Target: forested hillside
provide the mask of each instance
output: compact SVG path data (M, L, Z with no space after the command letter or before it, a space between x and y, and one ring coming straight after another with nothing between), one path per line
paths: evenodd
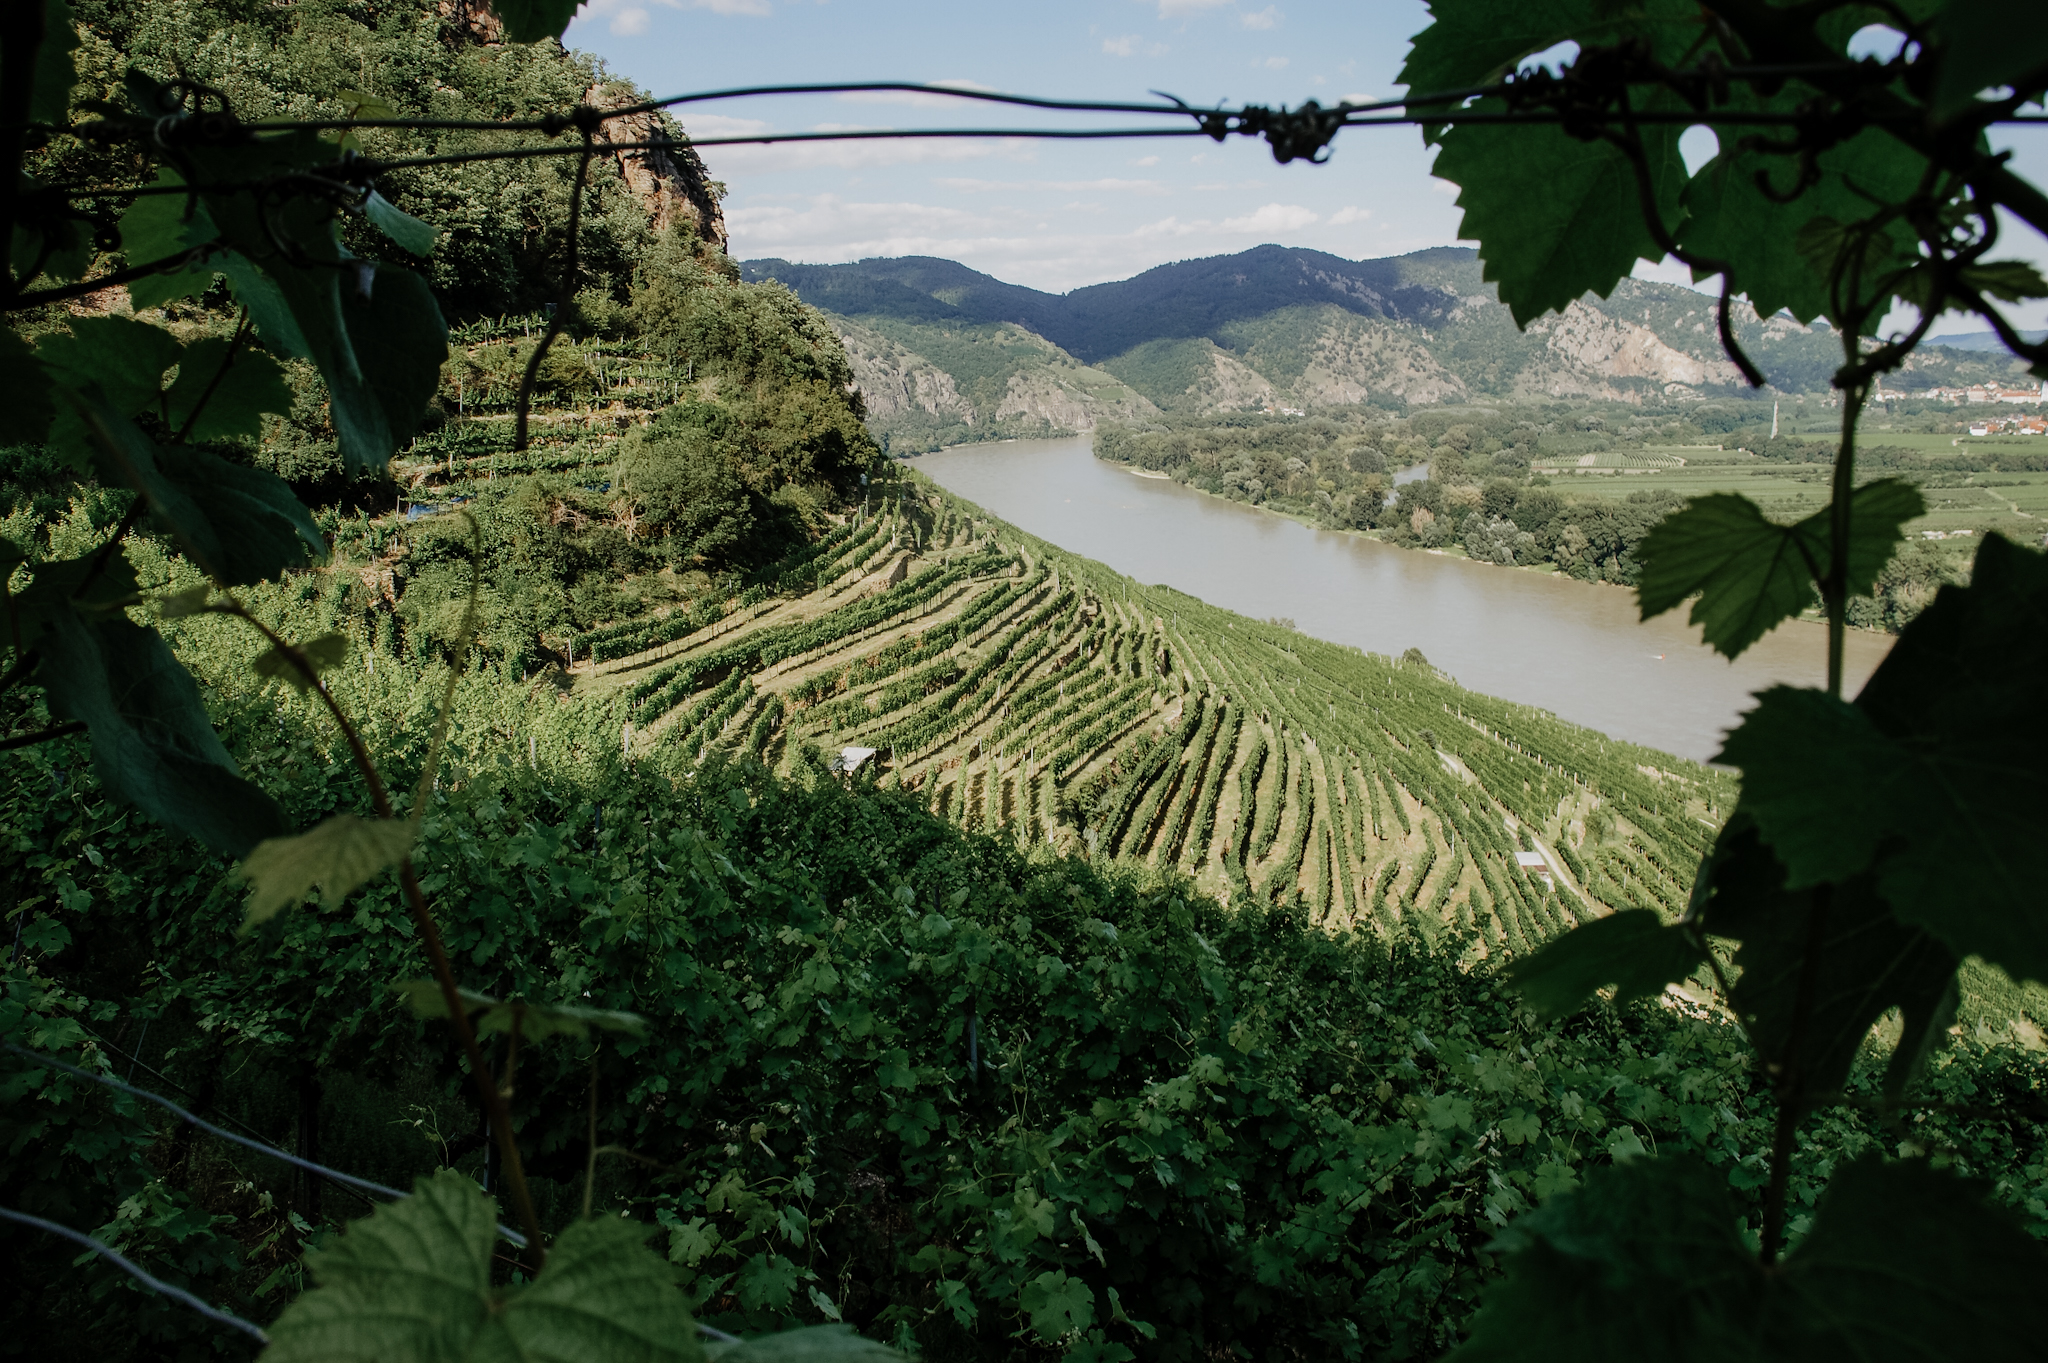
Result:
M856 368L865 389L903 389L894 374L922 371L963 380L959 343L1005 326L1021 329L1058 347L1046 364L1096 366L1162 411L1191 414L1373 404L1399 412L1413 405L1471 400L1536 401L1595 399L1637 403L1739 395L1746 387L1721 352L1711 298L1676 286L1624 279L1607 299L1591 295L1519 331L1467 248L1438 248L1387 259L1352 261L1315 251L1263 246L1242 253L1164 265L1127 280L1052 295L998 281L950 261L922 258L880 259L830 267L759 259L742 265L748 279L778 279L831 315L845 336L884 332L905 352L884 364L867 361L855 340ZM1830 333L1738 308L1735 333L1777 388L1790 393L1825 393L1840 349ZM993 421L989 406L948 401L929 380L878 416L877 428L917 443L1027 433ZM1937 349L1916 354L1897 381L1907 389L2017 375L2005 355ZM1122 416L1111 402L1081 404L1063 428L1082 429Z

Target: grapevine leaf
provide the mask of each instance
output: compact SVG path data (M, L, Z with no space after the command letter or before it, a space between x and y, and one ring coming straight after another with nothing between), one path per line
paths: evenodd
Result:
M1989 262L1965 267L1959 272L1962 282L1991 297L2008 302L2020 302L2048 296L2048 282L2033 264L2025 261L2010 260Z
M1556 125L1455 124L1443 134L1433 174L1460 185L1461 236L1478 240L1486 280L1494 282L1519 327L1552 310L1561 311L1589 290L1605 298L1640 258L1659 260L1665 255L1645 224L1636 176L1626 153L1604 140L1580 141ZM1668 223L1679 218L1678 195L1686 174L1678 149L1679 127L1667 124L1644 128L1641 133L1659 211ZM1476 114L1506 113L1505 101L1487 99L1473 107Z
M1902 635L1855 702L1886 737L1918 754L1919 788L1906 794L1888 822L1901 841L1881 854L1875 868L1879 889L1902 920L1936 934L1957 956L1982 955L2017 979L2048 981L2048 903L2040 894L2033 864L2041 828L2048 827L2048 558L1991 534L1978 550L1969 587L1946 586Z
M1430 6L1433 23L1414 38L1398 80L1410 98L1490 84L1513 69L1520 60L1584 33L1592 24L1595 9L1585 0L1519 4L1478 4L1438 0Z
M1950 0L1934 22L1935 43L1941 50L1932 98L1934 116L1944 121L1971 108L1981 90L2012 84L2021 94L2040 93L2048 84L2048 32L2039 23L2015 22L2019 12L2001 0Z
M1812 1230L1777 1270L1767 1272L1743 1243L1724 1177L1699 1160L1638 1158L1592 1171L1581 1188L1556 1195L1510 1224L1493 1246L1508 1253L1504 1276L1488 1289L1467 1343L1449 1357L1456 1363L1492 1360L1761 1359L2025 1358L2037 1353L2048 1310L2038 1286L2048 1272L2048 1253L1972 1186L1913 1161L1886 1165L1868 1158L1837 1170L1816 1211Z
M412 1197L379 1209L306 1258L318 1286L295 1300L272 1327L268 1363L454 1363L468 1359L604 1360L608 1363L695 1363L703 1357L693 1322L664 1262L641 1245L648 1228L612 1216L575 1222L554 1243L543 1271L529 1284L495 1288L490 1281L496 1214L491 1200L463 1175L445 1170L417 1182Z
M139 806L147 815L220 851L238 855L288 827L282 810L266 793L242 778L212 729L195 684L157 634L115 614L90 624L69 610L47 616L38 644L44 660L37 676L54 716L88 724L97 776L110 792Z
M44 0L43 37L35 57L34 81L28 116L35 121L60 125L66 123L76 74L72 53L79 44L70 8L66 0Z
M346 659L349 651L348 641L340 634L328 634L298 646L298 652L316 672L330 670ZM312 683L285 653L274 647L257 657L252 666L258 674L267 678L284 680L303 694Z
M95 569L96 552L73 559L46 561L32 566L30 583L13 597L13 610L24 648L33 647L44 628L57 618L78 611L96 619L136 601L139 585L135 570L124 554L114 553L101 568Z
M1777 686L1758 694L1758 704L1729 735L1715 761L1738 767L1744 775L1741 805L1787 872L1786 889L1796 890L1845 879L1870 867L1882 838L1893 830L1894 811L1915 806L1921 777L1913 756L1878 732L1865 712L1820 690Z
M430 255L439 236L438 229L402 211L373 190L365 201L364 210L367 219L393 242L412 255L423 257Z
M1451 1363L1612 1360L1749 1356L1733 1346L1757 1314L1765 1289L1762 1271L1741 1238L1724 1177L1699 1160L1639 1158L1590 1170L1580 1188L1555 1195L1510 1223L1491 1248L1507 1252L1504 1275L1487 1289L1467 1342L1450 1356Z
M506 34L510 41L524 43L559 37L566 28L582 0L494 0L493 11L504 21Z
M35 444L45 441L56 412L49 390L48 378L34 352L12 328L0 328L0 444Z
M1899 1082L1942 1036L1951 1004L1958 958L1926 930L1900 922L1879 895L1868 873L1835 885L1799 891L1786 890L1784 869L1758 837L1746 815L1738 808L1700 873L1693 896L1706 932L1741 942L1734 961L1740 970L1730 1001L1748 1021L1752 1038L1763 1054L1780 1066L1796 1059L1802 1090L1809 1095L1841 1088L1871 1027L1893 1006L1900 1008L1905 1022L1895 1077ZM1804 1031L1795 1028L1802 976L1817 906L1822 911L1819 964L1812 983L1812 1008ZM1795 1032L1801 1037L1799 1055L1789 1054Z
M193 422L186 438L193 441L260 437L263 414L289 414L293 397L281 365L269 355L243 347L235 348L230 338L208 337L187 345L179 362L179 373L168 394L168 424L173 431L185 431L188 420Z
M880 1343L864 1338L847 1325L835 1324L786 1331L757 1337L736 1344L720 1342L706 1345L705 1356L714 1363L893 1363L900 1363L902 1355Z
M1044 1342L1051 1343L1073 1332L1086 1330L1093 1324L1095 1316L1094 1294L1087 1282L1061 1271L1047 1271L1039 1274L1025 1283L1019 1295L1019 1305L1030 1316L1033 1327Z
M175 194L161 193L139 196L118 221L122 248L130 265L142 265L171 258L218 238L218 233L202 202ZM128 284L131 301L137 310L158 306L173 299L198 295L208 287L217 272L211 265L200 265L173 273L152 275ZM168 189L186 183L174 172L165 169L156 176L155 187Z
M408 854L416 834L411 820L365 819L344 813L333 815L305 833L264 840L245 856L240 872L252 885L245 907L244 931L257 925L304 898L317 885L333 905Z
M1510 966L1509 979L1527 1005L1541 1016L1556 1017L1576 1011L1604 985L1617 985L1617 1004L1655 996L1669 983L1685 978L1705 960L1699 948L1680 928L1665 925L1658 914L1650 910L1625 910L1581 925Z
M281 289L250 260L238 252L222 252L217 260L219 270L226 278L237 302L248 310L256 334L268 348L288 358L313 359L312 351Z
M1751 129L1725 124L1716 130L1723 148L1686 186L1683 197L1687 218L1679 236L1689 249L1727 266L1734 289L1746 295L1760 318L1788 309L1802 323L1832 312L1827 271L1817 267L1794 245L1804 227L1819 217L1852 222L1872 212L1870 194L1887 201L1902 201L1912 195L1927 163L1886 131L1869 129L1815 157L1820 179L1788 203L1767 195L1757 181L1760 174L1781 190L1789 190L1798 169L1791 158L1739 148ZM1909 251L1914 239L1902 225L1886 237L1895 252ZM1797 95L1781 95L1773 104L1796 105Z
M1813 568L1828 564L1832 537L1829 513L1825 510L1788 527L1769 521L1755 503L1737 494L1719 493L1700 497L1654 526L1635 551L1643 569L1637 591L1642 619L1649 620L1698 593L1689 621L1701 625L1704 641L1732 660L1780 622L1798 614L1812 599ZM1868 592L1890 557L1905 522L1925 512L1919 491L1897 479L1880 479L1852 493L1848 589L1851 596Z
M148 499L153 521L176 536L182 546L208 575L226 585L245 585L274 577L281 571L325 558L326 544L312 518L284 481L269 472L233 463L205 451L176 446L157 447L130 420L81 403L83 423L94 439L96 465L107 480L131 487Z
M1796 1358L1926 1359L1939 1358L2014 1359L2037 1356L2048 1329L2048 1298L2040 1289L2048 1279L2048 1248L2024 1232L2007 1212L1986 1202L1984 1186L1935 1171L1919 1159L1886 1164L1868 1156L1836 1170L1820 1200L1811 1230L1776 1274L1767 1328L1778 1357Z
M478 1034L518 1032L524 1041L538 1041L556 1034L585 1038L591 1029L639 1035L645 1032L646 1020L637 1014L567 1005L538 1005L519 1000L503 1001L465 989L460 992L468 1012L482 1012L476 1026ZM448 1017L445 999L437 982L430 980L411 980L392 985L393 992L402 995L415 1015L428 1020Z
M82 392L97 391L111 409L125 418L155 407L161 402L164 371L179 363L181 348L176 338L164 328L121 316L69 318L69 333L53 332L39 340L36 356L46 370L61 383Z
M441 370L448 358L447 327L426 280L416 273L382 265L374 270L373 284L349 291L342 305L351 344L357 356L367 391L379 408L393 445L375 460L379 466L397 446L411 440L438 388Z

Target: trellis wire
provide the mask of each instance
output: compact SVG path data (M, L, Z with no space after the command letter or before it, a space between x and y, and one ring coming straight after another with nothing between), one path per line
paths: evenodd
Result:
M148 1288L183 1304L206 1318L244 1332L263 1344L269 1344L268 1333L252 1322L219 1309L186 1290L164 1282L98 1239L58 1223L0 1206L0 1218L39 1229L72 1241L113 1263Z

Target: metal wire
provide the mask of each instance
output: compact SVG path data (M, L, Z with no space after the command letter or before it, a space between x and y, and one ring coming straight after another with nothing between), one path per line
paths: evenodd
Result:
M152 1290L180 1302L206 1318L242 1331L263 1344L269 1344L269 1335L254 1323L216 1308L188 1291L162 1281L111 1247L93 1237L61 1224L0 1206L0 1218L36 1228L72 1241L113 1263Z
M397 1200L410 1196L406 1192L342 1172L292 1154L265 1142L240 1135L202 1119L163 1096L109 1077L96 1074L51 1056L9 1042L4 1044L6 1050L38 1063L157 1104L189 1123L223 1140L283 1161L293 1166L349 1186ZM526 1247L526 1236L500 1223L497 1228L501 1237L519 1247Z

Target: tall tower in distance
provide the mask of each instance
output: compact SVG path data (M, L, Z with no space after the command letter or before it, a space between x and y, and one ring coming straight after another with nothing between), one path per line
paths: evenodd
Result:
M1775 440L1779 434L1779 401L1774 399L1773 414L1773 419L1771 431L1771 439Z

